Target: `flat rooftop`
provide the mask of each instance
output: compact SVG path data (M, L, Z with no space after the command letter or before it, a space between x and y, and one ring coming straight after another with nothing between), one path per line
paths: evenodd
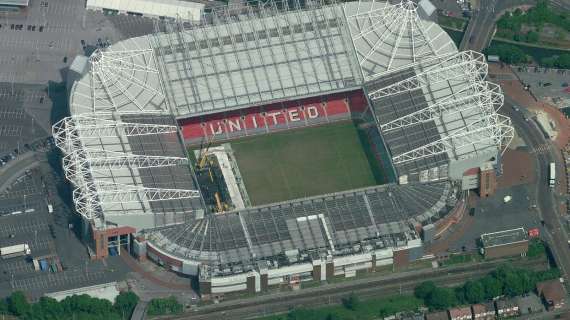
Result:
M487 248L491 247L511 244L528 240L528 236L526 230L521 227L519 228L484 234L481 235L481 239L484 247Z
M23 6L27 7L29 4L29 0L0 0L0 6Z

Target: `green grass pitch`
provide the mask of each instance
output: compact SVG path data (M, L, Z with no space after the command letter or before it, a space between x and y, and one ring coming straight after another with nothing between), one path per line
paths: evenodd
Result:
M304 128L245 138L230 142L252 204L258 205L359 188L383 183L383 174L371 150L364 132L352 121L348 121L329 125Z

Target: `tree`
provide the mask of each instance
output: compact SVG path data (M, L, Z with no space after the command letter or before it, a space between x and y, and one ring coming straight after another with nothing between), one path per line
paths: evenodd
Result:
M519 48L515 46L511 45L503 44L498 45L493 45L484 51L488 55L498 55L503 62L510 64L514 64L523 63L527 61L527 57L525 53Z
M551 68L555 66L557 61L557 57L553 56L555 57L546 57L541 59L540 63L542 66Z
M483 284L479 281L469 281L465 283L464 288L465 295L466 301L472 304L478 303L484 300L485 300L485 292Z
M353 292L346 298L343 298L342 301L343 306L346 308L350 310L355 311L360 307L360 301L357 295Z
M452 289L446 288L442 288L436 287L432 293L429 296L426 301L426 305L431 309L436 310L443 310L447 309L456 305L457 303L456 297Z
M30 309L30 305L27 300L23 292L19 291L16 291L11 294L8 299L8 309L10 313L16 316L22 316L27 313Z
M115 302L114 307L121 316L127 319L130 319L131 315L137 304L140 298L132 291L127 292L122 292L115 298Z
M526 36L526 38L527 42L531 43L535 43L538 42L539 38L539 34L538 33L533 31L529 31Z
M66 314L73 316L79 314L89 315L92 318L104 318L108 319L112 318L114 319L121 318L115 312L110 301L103 299L93 298L85 294L81 295L74 295L67 297L60 302L61 306Z
M499 281L495 278L491 276L487 276L481 280L481 282L484 288L485 297L486 301L502 295L503 294L502 289L502 285L500 281Z
M431 281L424 281L414 289L414 294L417 298L425 300L434 290L436 288L435 284Z
M570 69L570 54L561 54L556 60L556 67L563 69Z
M458 304L466 304L467 302L467 300L465 294L465 287L463 286L459 286L454 288L454 291Z
M58 301L52 298L48 297L41 297L38 303L33 305L32 310L32 315L39 317L41 314L41 319L54 320L61 319L64 311L62 307Z
M341 320L342 318L338 315L333 313L329 313L326 317L325 319L328 320Z
M561 275L560 270L556 268L553 268L548 270L536 273L535 273L534 277L536 282L541 281L550 280L558 278L560 278Z
M171 296L167 298L159 298L153 299L149 302L147 312L150 315L158 315L177 314L183 312L183 306L178 302L174 296Z
M521 280L521 279L518 274L513 272L509 272L505 277L504 279L503 286L503 292L507 295L512 297L523 294L524 292L523 284Z
M0 299L0 315L3 315L8 314L8 304L6 300L4 299Z

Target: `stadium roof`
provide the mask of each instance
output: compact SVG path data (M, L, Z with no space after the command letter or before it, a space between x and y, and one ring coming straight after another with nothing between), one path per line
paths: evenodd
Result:
M415 232L409 227L437 217L447 209L446 200L454 193L449 182L443 181L409 186L386 185L286 202L242 210L238 213L217 215L149 233L148 238L155 246L179 258L197 261L209 261L220 265L250 262L257 259L270 259L290 250L308 251L322 249L338 253L352 250L352 245L366 239L379 239L381 247L401 246L415 237Z
M414 232L413 226L436 217L445 206L445 198L453 195L447 176L450 163L499 152L513 138L509 120L495 113L502 103L500 88L484 81L488 68L482 55L474 52L459 52L438 25L418 19L415 2L405 0L396 5L372 1L325 5L312 2L305 7L289 7L289 2L269 2L259 7L215 10L199 25L190 25L182 21L157 23L155 34L121 41L104 50L98 50L89 59L89 72L74 84L70 93L70 116L55 124L53 129L57 146L65 152L64 167L67 178L75 184L74 199L77 211L88 219L156 231L149 234L154 244L173 255L220 262L236 260L236 256L260 258L288 248L289 244L306 249L334 249L372 237L381 238L387 235L401 237ZM390 185L243 210L239 214L197 215L203 205L174 119L268 103L347 90L364 87L399 175L409 177L407 185ZM313 232L311 240L301 231L321 229L323 233Z
M395 5L384 2L370 1L372 2L360 1L356 2L350 2L344 7L352 39L364 77L369 80L383 73L418 61L423 58L452 53L457 51L456 47L445 31L433 22L420 19L415 1L403 1Z
M487 65L482 54L469 51L423 59L416 63L385 74L367 82L366 87L375 110L380 129L393 156L392 160L400 175L412 175L417 177L446 164L451 160L459 161L482 155L495 156L512 139L513 131L509 119L496 113L503 103L503 96L499 86L483 80L487 74ZM439 177L443 170L434 174Z
M66 177L77 187L73 193L77 212L89 219L103 218L118 224L142 228L152 226L160 226L183 222L187 215L203 207L192 176L183 146L178 139L177 127L171 117L151 114L136 115L132 114L112 115L98 114L94 116L80 115L64 119L54 126L56 143L65 153L63 163Z

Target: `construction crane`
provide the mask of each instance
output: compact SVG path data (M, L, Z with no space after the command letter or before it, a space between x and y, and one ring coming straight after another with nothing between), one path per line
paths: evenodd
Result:
M224 207L222 202L221 199L219 192L215 192L214 196L216 201L217 213L222 213L224 211Z
M211 139L208 139L208 137L206 137L207 141L206 143L206 147L201 146L200 151L200 155L198 161L198 166L197 164L198 169L203 169L206 164L207 160L207 156L209 149L213 143L214 139L213 135Z

